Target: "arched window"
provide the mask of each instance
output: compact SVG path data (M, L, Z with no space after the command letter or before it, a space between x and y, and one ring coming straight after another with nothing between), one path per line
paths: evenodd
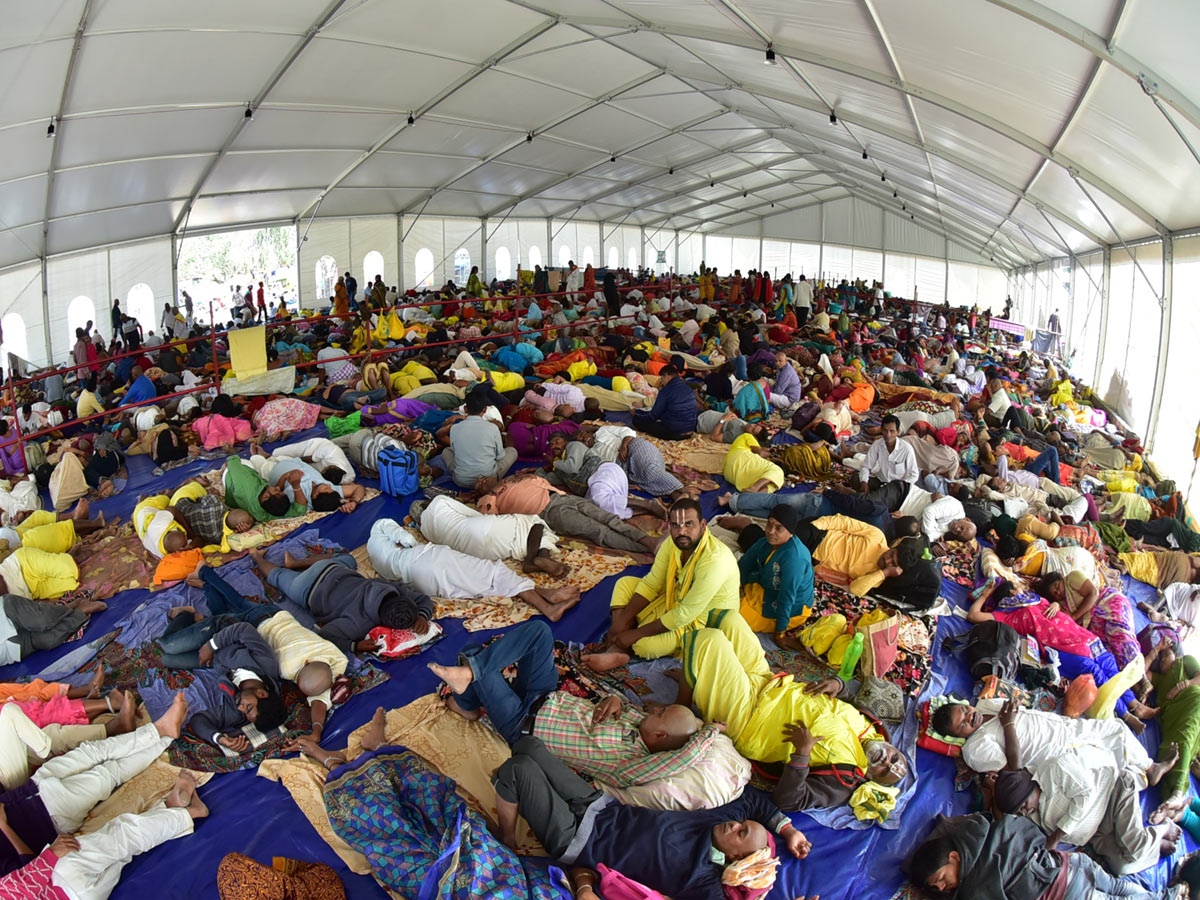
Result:
M501 280L507 280L513 278L512 263L510 251L505 247L500 247L496 250L495 259L495 268L494 277Z
M594 258L594 253L592 247L588 246L585 246L582 254L582 261L581 265L585 268L589 265L595 265Z
M416 288L433 288L434 260L432 251L426 248L421 248L416 254L414 262L415 284Z
M335 288L339 273L336 261L332 256L325 255L318 259L315 268L315 283L318 302L323 302L334 296Z
M542 265L542 259L539 247L535 245L530 245L528 252L529 267L531 268Z
M386 274L384 266L384 259L381 253L373 250L367 253L363 260L363 278L360 282L360 290L365 288L366 285L373 283L376 275L382 276L386 283Z
M632 272L636 271L638 267L638 255L636 247L630 247L627 254L628 266L629 270Z
M146 283L139 283L130 288L121 312L138 320L147 331L159 320L156 315L153 290Z
M613 246L608 248L607 257L607 261L606 265L608 269L615 270L619 267L619 255L617 247Z
M0 365L7 374L9 370L9 353L23 360L29 360L28 344L26 327L21 315L15 312L4 315L0 322Z
M461 288L465 286L469 278L471 266L471 257L469 251L465 248L460 248L455 251L453 259L454 265L454 272L453 279L456 285Z
M558 252L558 266L565 269L569 263L571 258L570 253L570 248L566 245L560 245Z
M75 330L85 328L89 320L94 323L96 316L94 303L90 298L81 295L73 299L68 307L67 312L68 346L73 346L75 342Z

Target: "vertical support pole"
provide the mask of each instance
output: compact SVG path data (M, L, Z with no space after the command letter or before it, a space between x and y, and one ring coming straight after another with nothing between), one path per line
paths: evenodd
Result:
M173 233L170 237L171 245L171 267L172 301L173 305L177 304L179 296L178 277L178 249L176 237ZM110 316L111 314L111 295L112 291L110 282ZM192 323L188 322L189 328Z
M40 257L41 272L43 339L47 363L53 363L53 349L51 337L51 327L48 294L47 263L45 253Z
M675 244L674 249L674 260L672 268L675 277L671 280L674 282L680 274L679 269L679 247L680 233L677 228L674 233L674 240Z
M819 250L818 257L817 278L818 284L823 281L824 269L823 255L825 234L824 233L824 203L822 202L818 207L818 212Z
M488 220L486 216L480 219L481 240L480 247L481 257L480 262L481 280L486 284L491 283L488 277L489 269L488 236Z
M1099 396L1102 389L1099 381L1105 354L1105 348L1109 314L1109 303L1111 287L1111 247L1105 246L1103 253L1103 261L1101 307L1101 313L1096 360L1091 383Z
M403 218L402 214L397 214L396 218L397 226L397 252L398 292L402 297L407 290L404 254L404 241Z
M552 267L557 265L556 259L553 252L552 239L553 241L552 226L552 221L548 216L545 220L546 226L546 235L547 239L546 244L546 255L543 260L543 267L548 270Z
M303 241L299 226L299 219L296 219L294 223L295 232L296 260L296 275L297 313L304 308L304 296L302 268L302 256L301 249ZM210 316L211 314L211 303L210 305Z
M210 310L210 342L212 353L212 359L214 370L214 379L217 393L221 394L221 379L219 369L216 340L215 313L211 298L209 302Z
M1148 451L1154 450L1155 436L1162 404L1170 342L1170 331L1173 307L1173 237L1165 236L1162 241L1162 294L1163 298L1159 334L1159 342L1152 402L1144 443Z

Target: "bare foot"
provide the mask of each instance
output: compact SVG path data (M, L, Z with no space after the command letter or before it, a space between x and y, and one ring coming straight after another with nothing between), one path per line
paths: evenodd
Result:
M1154 718L1160 710L1156 707L1150 707L1140 702L1135 702L1128 705L1129 711L1145 722Z
M197 789L197 784L191 773L186 770L181 770L176 781L164 801L164 805L170 808L188 808Z
M1177 821L1182 818L1184 812L1189 808L1191 798L1185 793L1176 793L1159 805L1148 817L1149 824L1154 825L1169 821Z
M154 723L161 736L175 739L179 737L188 712L188 703L184 694L181 690L176 694L171 706L166 713Z
M204 584L200 577L201 570L207 565L202 558L197 564L194 570L188 574L185 580L188 585L199 588L203 588Z
M194 791L192 795L191 800L187 808L189 813L193 819L206 818L210 812L207 807L200 798L198 791Z
M89 684L89 691L85 698L94 698L99 697L105 678L105 673L103 664L98 663L96 673Z
M110 711L116 713L121 711L126 700L126 693L120 689L114 689L106 698Z
M570 572L570 568L565 563L555 560L547 554L540 553L535 559L533 565L533 570L544 572L556 578L563 578Z
M628 664L631 659L630 655L621 651L607 651L599 653L585 654L581 658L583 663L594 671L603 673Z
M257 567L261 568L265 560L265 551L256 548L248 550L248 554L252 559Z
M726 507L729 503L730 499L732 496L732 492L726 492L718 497L717 501L720 507Z
M527 536L526 553L522 566L524 571L529 572L534 571L540 554L541 541L544 534L544 526L540 523L531 527Z
M473 672L469 666L445 666L435 663L430 663L426 666L444 682L448 685L455 694L462 694L471 684L474 679Z
M1127 712L1122 716L1122 720L1133 733L1139 736L1144 733L1146 726L1144 722L1131 712Z
M544 614L550 621L555 622L560 621L564 614L579 603L581 599L580 591L576 588L562 589L569 592L566 598L557 602L549 604Z
M369 751L374 751L384 744L385 738L386 714L384 708L380 705L373 716L368 729L361 741L363 749Z
M1167 749L1167 755L1164 760L1151 764L1146 771L1147 782L1149 786L1157 785L1161 779L1177 764L1179 757L1179 748L1177 743L1172 743Z
M80 499L71 514L71 518L75 520L87 520L89 517L89 510L90 508L88 499Z
M110 521L112 522L106 521L104 513L100 512L96 518L97 526L97 530L104 528L108 524L117 524L119 521L119 516Z
M136 721L137 707L136 699L133 693L126 691L121 707L116 719L117 727L120 733L128 733L134 730Z

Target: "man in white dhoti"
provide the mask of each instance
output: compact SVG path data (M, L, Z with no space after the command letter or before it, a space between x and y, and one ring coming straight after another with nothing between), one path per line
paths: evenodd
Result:
M532 580L518 574L502 562L478 558L439 543L421 544L401 525L393 519L379 519L374 522L367 545L368 558L379 577L405 583L430 596L457 599L471 599L485 597L519 597L552 621L558 621L564 613L579 602L580 594L576 587L538 588Z
M1119 769L1129 769L1138 778L1139 788L1155 785L1174 765L1175 759L1154 763L1133 732L1119 719L1076 719L1030 709L1017 709L1007 730L1000 716L1005 701L997 698L978 701L975 706L960 704L946 704L936 710L931 725L940 733L966 739L961 749L963 762L974 771L984 773L1024 767L1035 769L1063 756L1073 747L1087 745L1101 748L1109 754Z
M328 481L333 484L347 484L355 481L355 471L345 453L335 442L327 438L314 437L309 439L274 448L270 455L272 459L293 458L300 459L310 464ZM252 455L265 455L259 445L252 443L251 448Z
M550 556L557 545L557 537L538 516L520 514L486 515L445 495L436 496L423 510L414 503L412 513L423 535L432 543L446 545L467 555L489 560L522 559L525 571L543 571L555 577L564 577L570 569Z

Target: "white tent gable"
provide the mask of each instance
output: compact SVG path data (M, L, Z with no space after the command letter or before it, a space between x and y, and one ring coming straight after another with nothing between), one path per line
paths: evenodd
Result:
M1200 5L1164 0L1036 3L1032 0L745 0L739 3L688 0L443 0L437 4L388 0L216 0L189 4L156 0L28 0L7 7L0 76L8 86L0 113L0 267L87 247L196 229L335 215L398 213L480 217L561 216L700 231L768 230L815 203L841 197L908 220L1006 269L1040 259L1200 225L1200 188L1193 148L1200 147L1200 78L1189 39L1200 31ZM763 65L769 44L778 64Z

